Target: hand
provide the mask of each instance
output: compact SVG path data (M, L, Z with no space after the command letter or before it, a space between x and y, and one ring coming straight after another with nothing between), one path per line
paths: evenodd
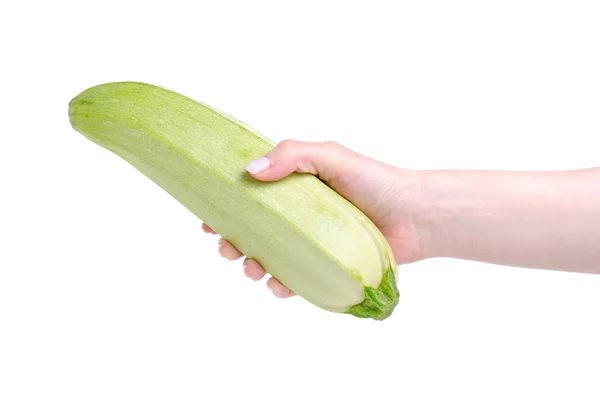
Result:
M399 264L413 262L423 258L422 248L415 214L417 198L421 191L420 182L416 172L397 168L361 155L333 142L314 143L286 140L277 145L266 157L254 161L247 166L248 172L255 178L262 181L273 181L282 179L294 172L314 174L352 203L373 221L388 241ZM265 271L259 263L247 258L244 260L245 274L253 280L260 280L266 275ZM219 253L228 260L236 260L245 255L222 238L219 242ZM273 277L266 283L276 296L282 298L293 296L295 294ZM208 233L216 234L209 225L203 224L203 230Z

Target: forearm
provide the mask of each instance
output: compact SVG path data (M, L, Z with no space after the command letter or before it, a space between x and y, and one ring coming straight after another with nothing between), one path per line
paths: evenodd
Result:
M584 170L554 172L469 171L422 171L422 189L418 223L424 257L452 257L508 265L559 270L600 273L600 168Z

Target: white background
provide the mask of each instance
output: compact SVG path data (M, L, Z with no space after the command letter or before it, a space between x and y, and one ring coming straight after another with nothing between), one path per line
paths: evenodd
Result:
M229 263L216 254L217 237L202 234L200 221L125 162L81 137L68 124L68 100L92 85L112 81L135 80L164 86L227 111L273 139L336 140L358 151L404 168L524 169L535 170L586 168L600 165L598 138L600 131L600 9L595 1L368 1L237 2L212 0L188 2L73 1L5 2L0 7L0 165L2 193L0 197L0 396L308 396L543 395L596 396L600 394L600 279L596 276L509 268L466 261L437 259L400 267L401 302L392 318L380 323L320 311L300 299L278 300L264 286L243 276L241 262Z

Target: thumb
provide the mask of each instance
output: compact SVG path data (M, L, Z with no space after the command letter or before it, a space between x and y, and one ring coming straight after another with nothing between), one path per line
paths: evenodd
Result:
M246 170L255 178L262 181L275 181L283 178L294 172L314 174L324 181L329 182L338 177L346 160L356 153L334 142L304 142L292 140L285 140L280 143L268 154L264 157L253 161L247 165Z

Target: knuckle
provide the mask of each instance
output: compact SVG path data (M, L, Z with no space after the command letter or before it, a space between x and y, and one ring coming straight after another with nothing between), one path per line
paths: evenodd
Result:
M322 144L329 150L334 150L338 151L344 148L343 147L340 143L339 143L335 141L326 141Z
M282 141L277 145L280 149L286 150L289 150L297 146L298 142L295 140L290 139L287 139Z

